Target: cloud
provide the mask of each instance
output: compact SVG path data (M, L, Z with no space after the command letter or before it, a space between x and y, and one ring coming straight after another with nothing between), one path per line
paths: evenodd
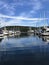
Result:
M43 20L47 18L31 18L20 16L12 16L4 15L0 14L0 17L5 18L9 18L21 20Z
M28 15L29 17L32 16L32 14L35 14L36 12L42 8L42 2L40 0L13 0L11 1L9 0L9 3L8 0L0 0L0 10L2 14L6 14L6 15L16 15L17 16L17 9L20 7L20 8L22 8L21 10L23 11L23 9L25 9L28 6L29 10L27 11L28 12L26 16ZM22 13L19 11L20 14L19 15ZM25 5L25 8L24 8ZM26 14L26 11L25 11ZM22 7L23 7L23 8Z
M37 11L41 11L39 10L43 8L43 6L42 1L47 1L45 0L39 1L41 0L10 0L12 1L8 0L0 0L0 21L2 24L3 27L5 24L8 25L6 24L11 25L31 25L29 26L34 25L36 24L33 24L39 21L47 19L48 18L34 18L34 16L36 16ZM18 10L20 12L17 12L17 8ZM27 7L28 9L26 12ZM21 8L21 12L20 10ZM23 10L24 8L24 12ZM8 3L8 1L9 1L9 2ZM19 10L19 8L20 8L20 9ZM25 10L25 8L26 8L26 9ZM20 15L17 15L18 14ZM8 21L8 19L9 19L9 20ZM4 22L4 23L3 24L3 22Z
M1 27L6 26L31 26L35 27L37 22L40 22L44 20L47 20L49 18L30 18L26 17L22 16L24 17L20 16L9 16L0 14L0 22L1 24L0 25ZM8 19L9 19L9 20L8 21Z
M37 12L38 11L43 8L43 5L41 1L39 0L14 0L15 6L20 7L28 6L28 9L30 6L30 9L27 14L26 17L28 14L31 18L32 14L34 16ZM26 11L25 10L25 12L26 12Z
M34 4L33 10L38 10L42 8L42 3L38 0L36 0Z
M30 10L30 14L34 16L35 16L37 12L44 8L42 2L43 1L37 0L32 0L31 4L33 5L31 7L33 8Z
M0 12L5 14L8 15L14 15L15 14L14 11L15 10L12 4L8 3L9 2L2 1L0 0Z
M4 23L5 26L29 26L36 27L36 23L32 21L28 22L27 21L23 22L23 20L20 20L12 19L9 21ZM37 21L36 20L36 22L37 22Z

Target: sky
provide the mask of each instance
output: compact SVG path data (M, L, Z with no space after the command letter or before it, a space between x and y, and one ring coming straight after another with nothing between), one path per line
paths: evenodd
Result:
M48 18L49 20L49 0L0 0L0 26L7 26L12 25L10 26L15 25L13 26L17 25L21 26L19 25L24 26L31 26L36 27L34 26L38 26L42 25L40 26L44 25L49 25L49 24L47 24L47 21L49 23ZM45 19L44 20L44 18L45 18ZM46 24L45 22L46 21Z

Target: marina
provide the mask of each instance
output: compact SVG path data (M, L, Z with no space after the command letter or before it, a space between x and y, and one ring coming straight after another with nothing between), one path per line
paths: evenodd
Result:
M0 0L0 65L49 65L49 0Z
M49 26L43 26L45 25L38 27L34 26L36 27L30 26L5 26L0 28L0 64L3 65L1 64L6 65L13 65L11 64L18 65L45 65L45 64L49 65Z
M37 65L35 64L41 65L39 64L44 65L46 64L49 65L49 27L48 26L44 27L45 26L41 27L35 27L21 26L8 26L0 28L0 64L3 65L1 64L10 65L14 63L14 65L31 65L29 64L33 65Z
M35 28L37 27L32 28L34 27L30 27L18 26L12 26L12 30L11 27L10 25L10 27L8 26L6 27L0 28L0 37L9 36L14 36L22 34L26 34L25 33L29 35L33 35L44 36L49 36L49 27L43 27L37 28L39 27Z
M32 64L30 65L35 64L35 65L38 64L38 65L42 64L42 65L46 63L49 64L49 41L46 40L49 40L49 37L45 36L47 37L43 36L45 37L40 37L33 35L28 35L24 34L26 35L22 34L24 35L14 36L10 37L10 36L5 37L2 39L0 39L0 64L4 64L7 65L15 63L14 64L14 65L18 64L21 65L19 64L23 65ZM28 62L29 60L29 64ZM34 58L34 59L33 60L33 58ZM26 64L26 62L27 62L27 63ZM40 63L39 64L39 62L40 62Z

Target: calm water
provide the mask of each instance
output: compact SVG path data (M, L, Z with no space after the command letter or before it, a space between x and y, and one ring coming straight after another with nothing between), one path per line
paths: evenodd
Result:
M0 65L49 65L49 37L40 37L32 35L30 36L24 35L20 35L22 36L12 37L5 37L4 39L0 39Z

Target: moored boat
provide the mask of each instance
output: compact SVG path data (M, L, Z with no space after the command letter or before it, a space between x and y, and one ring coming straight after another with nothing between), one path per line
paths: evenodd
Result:
M44 32L41 33L42 36L49 36L49 28L46 28Z
M3 38L3 32L1 28L0 31L0 38Z

